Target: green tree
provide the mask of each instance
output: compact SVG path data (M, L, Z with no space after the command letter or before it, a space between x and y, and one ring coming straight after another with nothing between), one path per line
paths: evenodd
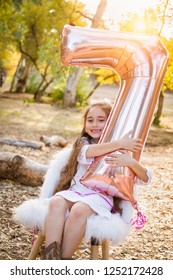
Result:
M10 37L15 25L15 32L13 32L13 40L12 42L17 52L21 54L21 56L15 72L11 86L11 91L16 92L24 92L26 88L27 83L31 70L36 69L37 75L37 85L34 91L35 99L39 99L49 85L55 80L56 76L63 72L60 60L60 41L61 31L65 23L68 24L73 22L82 26L86 24L76 12L77 8L82 10L84 4L79 4L78 1L52 0L22 0L20 1L8 1L8 7L6 8L6 12L10 13L11 17L5 17L4 24L9 28L7 33Z
M173 2L172 4L170 0L160 0L159 6L158 4L155 8L156 9L151 9L145 10L145 11L142 17L136 14L130 14L129 12L127 19L121 23L120 22L120 27L121 31L136 32L142 32L139 28L139 23L141 22L145 22L145 26L142 31L148 34L151 34L158 35L164 43L167 48L170 55L170 60L163 84L163 86L159 96L158 108L157 108L154 119L153 124L158 125L160 124L160 118L162 113L164 98L164 91L167 89L172 89L172 74L173 76L172 67L173 60L172 51L172 46L171 48L172 39L168 40L166 40L164 33L164 29L166 25L170 25L173 24Z
M14 16L17 20L17 17L15 13L15 8L11 0L6 0L8 1L0 1L0 55L0 68L3 69L7 69L8 71L8 66L6 62L8 57L14 51L14 47L13 46L15 37L17 33L17 25L15 20L14 22Z

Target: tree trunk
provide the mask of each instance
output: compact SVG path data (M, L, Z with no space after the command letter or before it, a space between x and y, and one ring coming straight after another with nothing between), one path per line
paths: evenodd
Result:
M21 183L28 186L32 186L37 187L42 185L44 178L44 176L47 170L48 166L43 164L40 164L23 156L17 155L12 153L8 154L4 153L0 153L0 179L6 179Z
M69 77L67 83L63 98L63 106L66 107L73 107L75 106L76 98L76 90L77 84L83 71L83 70L80 66L79 68L75 67L73 71Z
M13 76L13 78L10 86L10 90L8 91L13 92L14 85L16 80L17 73L17 69L18 69L22 59L22 57L20 57L20 59L16 68L16 70Z
M107 5L108 0L101 0L96 12L92 21L91 27L94 28L100 28L101 26L100 27L102 17Z
M14 78L11 87L10 92L20 93L24 93L26 90L27 80L31 64L31 61L30 61L26 58L23 56L22 56L17 67L16 72L14 75Z
M162 90L160 93L158 104L158 107L156 113L153 123L155 125L159 125L160 123L160 118L162 114L163 105L164 99L164 95Z
M154 125L159 126L160 122L160 118L162 114L163 107L164 97L163 91L161 91L159 97L158 106L153 122ZM165 17L167 8L169 4L169 0L166 0L163 6L164 6L163 9L162 22L159 33L158 34L159 38L160 37L164 27L165 23Z
M79 67L77 68L75 67L73 71L69 77L67 82L66 87L63 98L63 106L66 107L71 107L75 106L76 98L76 88L79 80L83 71L83 68ZM100 26L101 20L107 4L108 0L101 0L96 12L96 13L92 21L91 27L94 28L99 28Z
M48 86L53 82L54 78L51 78L48 82L46 78L48 76L47 72L49 67L49 65L46 65L45 69L44 70L44 74L41 74L42 79L40 83L34 93L34 100L39 102L45 91ZM38 66L36 69L38 70ZM36 67L36 64L35 65Z
M17 146L24 147L29 147L35 149L42 149L42 143L35 142L31 141L23 140L16 139L6 138L1 138L0 136L0 144L4 144Z
M63 147L67 146L68 142L65 138L62 137L57 135L52 135L54 136L48 137L43 135L41 136L40 137L40 141L41 141L45 143L45 146L49 146L50 147L54 145L54 146Z

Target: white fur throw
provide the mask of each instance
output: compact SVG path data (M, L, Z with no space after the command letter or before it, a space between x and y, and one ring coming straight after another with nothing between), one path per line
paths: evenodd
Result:
M24 202L16 208L14 210L14 219L23 225L28 228L38 227L44 234L44 227L46 215L47 215L50 198L53 194L54 190L58 183L60 178L60 171L65 165L69 157L71 152L71 148L66 148L56 154L51 161L48 169L46 173L44 182L42 186L40 195L38 199L30 199ZM121 206L123 210L122 217L119 213L111 215L111 220L95 215L92 216L88 219L85 237L85 242L89 241L91 237L99 238L101 240L111 240L113 245L115 245L123 243L127 237L129 233L131 228L129 222L134 215L134 211L130 203L126 201L122 201Z

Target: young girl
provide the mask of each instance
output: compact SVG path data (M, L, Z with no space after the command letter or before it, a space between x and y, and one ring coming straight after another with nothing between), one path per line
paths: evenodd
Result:
M54 196L50 200L48 212L45 224L45 237L46 241L45 258L47 259L70 259L75 251L78 247L85 233L87 219L92 215L98 215L109 218L111 214L110 212L113 205L113 198L108 196L100 196L97 192L95 193L80 183L80 179L85 173L89 164L91 164L95 157L104 155L121 149L136 152L142 148L142 144L140 139L133 139L129 137L131 133L131 131L119 140L108 143L98 143L111 109L110 105L106 103L98 103L89 107L86 111L84 117L84 127L80 136L74 144L70 158L67 164L61 173L61 177ZM127 166L131 168L139 179L146 183L149 179L145 168L134 159L126 152L122 151L121 155L109 155L106 160L107 163L114 164L117 166Z

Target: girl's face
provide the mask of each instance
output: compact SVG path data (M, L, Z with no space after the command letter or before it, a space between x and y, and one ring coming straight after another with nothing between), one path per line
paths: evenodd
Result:
M89 135L94 139L96 143L99 141L100 137L105 126L107 120L107 116L105 112L99 106L95 106L90 109L86 117L85 128L85 132Z

